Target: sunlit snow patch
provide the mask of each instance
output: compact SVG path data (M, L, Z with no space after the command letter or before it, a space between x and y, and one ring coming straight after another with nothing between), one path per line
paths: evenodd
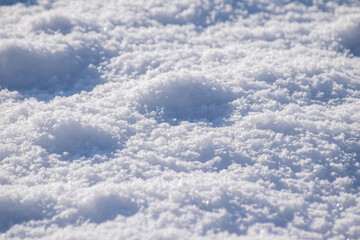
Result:
M181 121L203 121L214 122L226 116L232 110L229 104L234 98L232 92L225 90L223 87L209 81L203 77L180 73L179 75L172 74L164 75L150 83L144 88L140 90L140 94L138 110L141 113L153 116L160 122L164 121L174 125L178 124Z

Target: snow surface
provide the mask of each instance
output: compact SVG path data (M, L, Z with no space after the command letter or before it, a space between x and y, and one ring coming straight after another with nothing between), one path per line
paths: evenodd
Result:
M360 2L356 0L255 0L247 1L225 0L76 0L0 0L0 239L310 239L360 239Z

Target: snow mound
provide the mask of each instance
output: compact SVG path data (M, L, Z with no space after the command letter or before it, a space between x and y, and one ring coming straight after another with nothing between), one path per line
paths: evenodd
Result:
M36 0L4 0L0 1L0 6L15 5L13 4L22 3L27 5L31 5L36 4Z
M75 25L72 21L70 17L57 13L48 13L43 16L39 17L34 20L32 24L33 26L33 31L40 32L42 31L49 34L53 34L57 32L59 32L65 35L70 33Z
M210 82L204 77L186 73L181 73L177 74L165 74L158 78L151 81L139 91L138 111L143 114L147 114L156 118L160 122L165 121L171 124L177 124L181 121L207 121L211 122L221 118L229 114L231 108L229 104L234 98L233 94L219 85Z
M108 133L98 128L91 126L83 125L78 122L74 121L69 121L65 122L62 122L53 127L48 134L43 134L36 143L45 149L50 153L54 153L62 155L64 159L68 159L83 156L88 157L92 156L96 154L100 154L110 152L116 149L117 143L115 139Z
M49 198L46 193L38 189L33 193L29 193L26 195L20 195L13 190L9 189L5 192L1 192L0 197L0 232L5 232L15 224L19 224L33 220L40 220L45 218L49 218L53 213L54 202L53 199ZM24 188L23 190L20 186L17 190L17 192L23 192Z
M12 42L7 41L0 45L0 88L7 88L12 91L27 92L31 90L39 90L46 93L60 93L64 91L74 90L75 91L88 90L99 81L97 70L92 64L97 62L97 56L86 46L78 43L73 46L65 44L50 46L54 48L33 46L32 44L24 44L17 41Z
M340 38L340 43L354 55L359 57L360 55L360 40L359 42L360 36L360 18L348 18L343 21L342 22L342 29L339 31L338 36L339 40Z
M88 197L82 201L79 205L77 215L86 219L88 219L92 222L97 223L101 223L106 221L115 219L119 215L127 217L134 215L138 210L139 208L135 202L128 198L120 196L116 194L106 194L108 195L100 194L96 194Z
M166 1L150 9L150 17L154 19L163 24L178 24L182 25L191 23L197 26L205 26L219 22L228 20L234 13L233 8L235 8L237 1L232 0L220 1L215 0L195 1Z

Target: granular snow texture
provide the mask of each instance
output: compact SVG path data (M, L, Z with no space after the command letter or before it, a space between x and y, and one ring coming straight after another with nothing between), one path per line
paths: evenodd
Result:
M360 239L360 0L254 0L248 1L226 0L29 0L0 0L0 239Z

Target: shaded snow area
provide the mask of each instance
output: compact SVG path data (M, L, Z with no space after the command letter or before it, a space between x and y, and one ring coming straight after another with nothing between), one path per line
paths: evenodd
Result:
M254 0L248 1L222 0L0 0L0 239L255 239L360 239L360 0Z

